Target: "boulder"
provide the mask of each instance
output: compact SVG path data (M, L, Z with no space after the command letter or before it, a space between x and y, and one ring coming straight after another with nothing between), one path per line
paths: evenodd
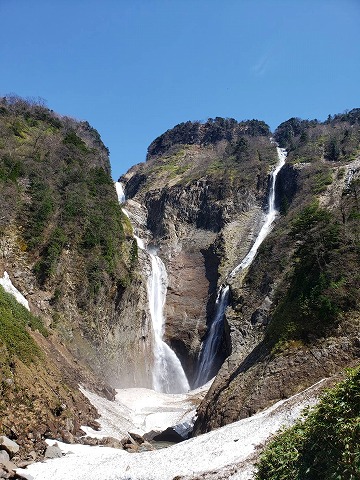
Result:
M19 450L19 445L15 442L4 436L0 436L0 450L5 450L10 456L10 457L16 454Z
M5 461L1 461L0 464L4 470L10 473L15 472L15 470L17 467L13 462L4 460ZM11 476L10 474L10 476L9 479ZM3 477L6 478L8 477Z
M10 461L10 458L8 453L4 450L0 450L0 464L4 464L5 460L6 462Z
M138 444L140 445L144 443L145 439L139 434L134 432L129 432L130 437Z
M184 439L179 433L175 431L173 427L168 427L167 429L157 435L154 436L153 439L155 441L178 443L184 440Z
M48 459L61 458L63 454L57 443L54 443L56 444L47 447L44 456Z

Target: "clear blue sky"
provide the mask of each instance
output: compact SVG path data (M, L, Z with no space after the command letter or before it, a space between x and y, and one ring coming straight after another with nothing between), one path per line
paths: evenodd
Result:
M87 121L99 131L104 142L110 150L113 176L115 180L131 166L145 160L147 146L154 138L180 122L218 116L242 120L255 118L266 121L272 129L292 116L324 120L328 115L360 106L360 0L0 0L0 94L15 93L24 97L43 97L50 108L62 114Z

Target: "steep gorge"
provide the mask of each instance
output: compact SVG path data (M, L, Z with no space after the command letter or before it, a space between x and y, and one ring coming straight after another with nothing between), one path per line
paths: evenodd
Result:
M143 237L165 264L168 277L165 340L177 354L193 387L202 343L213 317L218 288L249 250L260 229L268 197L270 175L278 158L268 125L256 120L240 122L219 118L181 124L164 133L149 146L147 161L131 168L121 179L126 191L125 215L119 205L110 173L108 153L96 131L89 124L58 116L43 106L8 97L0 102L0 179L2 214L0 220L0 275L5 271L30 302L31 313L41 318L47 330L46 336L31 330L32 320L22 326L40 347L49 363L31 363L24 367L18 351L12 352L0 336L0 347L5 353L1 365L1 393L10 401L0 404L0 432L18 438L6 423L6 418L15 418L17 409L22 409L21 398L11 407L14 390L12 380L21 393L32 374L41 377L41 386L31 391L25 411L53 412L43 416L42 428L37 431L32 416L28 426L41 442L51 433L65 439L80 434L81 421L92 422L96 413L76 388L79 382L103 395L113 396L112 387L151 386L152 357L147 284L150 269L148 255L139 248L134 234ZM358 361L360 353L359 326L359 257L360 113L356 109L323 122L291 119L278 126L274 138L288 153L287 163L278 175L275 200L280 213L249 269L230 278L229 304L225 312L224 333L213 372L220 371L199 409L194 435L247 416ZM42 394L52 376L51 393ZM24 445L31 451L32 440L23 438Z
M245 254L261 225L262 207L267 198L268 175L277 158L275 146L270 143L268 127L261 122L252 121L239 123L233 120L215 119L202 126L190 122L176 127L150 145L147 162L134 167L120 179L124 182L127 198L147 206L147 226L167 268L169 279L166 307L166 338L181 359L191 385L196 374L198 356L207 325L212 318L218 285L231 269L236 266L240 255ZM219 360L219 365L229 352L224 340ZM191 138L191 144L184 144L182 138ZM168 150L160 148L165 142ZM200 129L195 136L196 128Z

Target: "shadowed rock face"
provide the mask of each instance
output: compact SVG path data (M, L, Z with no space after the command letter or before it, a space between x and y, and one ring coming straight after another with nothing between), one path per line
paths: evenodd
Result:
M306 134L292 135L288 158L290 162L279 174L277 188L277 204L283 214L277 221L272 232L264 243L246 276L232 282L232 301L226 316L231 341L232 353L225 361L204 401L200 405L193 435L205 432L252 414L311 385L322 378L330 376L346 367L358 364L360 356L358 335L360 319L359 283L356 271L359 260L359 250L354 241L359 227L359 211L358 196L360 172L359 163L360 129L351 122L344 119L332 124L308 124ZM320 134L326 150L334 142L348 142L348 128L352 128L352 154L343 149L338 158L343 160L336 164L325 161L319 140Z
M353 320L346 322L346 334L337 334L307 346L294 346L277 356L271 355L266 345L259 343L247 356L237 357L237 366L231 369L231 364L235 358L224 364L208 394L198 410L198 418L194 427L193 435L198 435L240 419L245 418L277 402L303 390L322 378L330 377L339 372L347 366L356 366L360 357L360 345L356 338L359 326L359 319Z

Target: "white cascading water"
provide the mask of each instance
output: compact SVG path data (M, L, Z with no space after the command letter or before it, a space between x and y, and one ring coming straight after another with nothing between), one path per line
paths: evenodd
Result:
M205 384L211 377L216 357L222 336L223 330L223 319L228 302L229 292L229 285L222 285L219 289L215 305L215 311L214 320L212 321L210 329L204 342L200 354L197 375L194 384L194 388L197 388Z
M125 202L125 195L122 183L120 182L115 182L115 187L119 203L122 204Z
M272 224L275 219L277 212L275 202L275 189L276 179L279 172L283 166L284 166L287 154L286 150L281 148L277 147L277 152L279 161L275 169L271 175L271 184L269 194L268 207L268 211L265 218L265 221L253 245L248 253L238 266L236 266L230 274L229 277L235 276L239 271L243 270L249 266L252 262L261 244L270 232L271 230Z
M190 390L189 384L180 361L173 350L163 341L163 337L165 326L164 308L166 299L167 283L167 275L164 264L158 256L154 253L148 252L151 260L151 274L148 279L148 294L150 313L153 325L154 341L153 387L155 391L166 393L183 393Z
M139 248L145 251L149 256L151 264L151 272L148 278L147 286L149 307L153 330L153 348L154 362L152 372L153 390L164 393L184 393L190 390L189 384L187 378L180 361L173 350L163 340L165 325L164 308L166 299L167 285L167 275L165 267L163 263L154 250L150 251L147 249L143 240L134 234L135 239ZM125 196L123 187L120 182L116 182L115 186L120 205L125 202ZM122 209L126 216L129 217L129 212L124 209Z
M211 377L214 363L223 333L223 319L226 308L228 306L229 290L229 285L221 285L219 290L215 306L215 312L214 319L203 343L199 358L197 375L193 386L196 388L206 383ZM261 244L270 232L277 213L275 201L275 188L277 175L285 163L287 154L286 150L282 148L276 147L279 161L271 176L271 181L268 204L268 210L262 227L253 245L250 250L244 258L230 273L228 278L232 278L240 271L244 270L249 267L254 259Z

